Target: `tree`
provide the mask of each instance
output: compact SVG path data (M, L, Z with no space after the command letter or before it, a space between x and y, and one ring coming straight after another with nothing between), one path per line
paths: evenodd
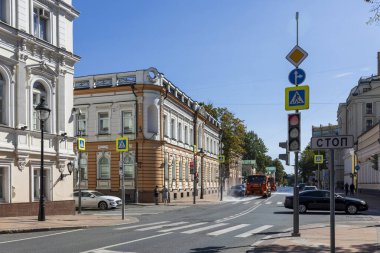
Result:
M310 144L309 144L301 154L301 157L299 161L299 166L300 170L299 172L304 181L307 181L309 177L313 175L313 172L318 170L318 164L314 164L314 155L318 155L318 151L312 150ZM327 169L325 163L320 165L320 169ZM324 155L324 151L321 151L319 154Z
M371 6L370 12L372 12L373 13L371 17L369 19L367 23L369 24L376 23L380 21L380 1L378 0L363 0L366 2L370 4Z
M268 150L263 141L254 131L250 131L245 134L244 143L244 147L245 153L243 157L244 160L256 160L257 167L257 171L264 172L265 172L265 167L271 162L271 158L267 158L266 154Z

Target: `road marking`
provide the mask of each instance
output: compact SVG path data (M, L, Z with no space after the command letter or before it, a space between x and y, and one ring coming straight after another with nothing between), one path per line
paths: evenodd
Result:
M182 226L174 228L167 229L158 231L159 232L169 232L182 229L187 228L188 228L201 225L206 224L208 223L206 222L199 222L201 223L189 224L191 225Z
M277 205L283 205L283 202L277 202Z
M230 204L234 205L240 203L237 201Z
M77 230L72 230L68 231L55 233L41 236L37 236L33 237L25 238L14 240L7 241L1 242L0 243L1 244L9 243L13 242L17 242L22 241L34 239L46 237L57 235L64 234L68 233L75 232L83 230L84 229L75 229Z
M244 202L243 204L249 204L250 202L249 200L248 202Z
M266 204L271 204L273 202L269 201L267 202L264 203Z
M137 252L133 252L117 251L102 249L98 249L100 250L90 251L93 253L135 253Z
M84 251L80 253L94 253L100 250L104 250L110 248L119 246L141 241L166 235L173 233L171 232L167 232L169 233L159 234L152 236L142 238L134 240L121 243L110 245L103 247L87 251Z
M207 235L213 236L217 236L223 234L236 230L240 229L244 227L249 226L249 224L242 224L234 226L224 229L209 233Z
M216 224L200 228L186 231L185 231L181 233L187 234L191 234L207 230L218 227L223 226L228 224L226 223L219 223L217 224Z
M138 231L145 231L157 229L160 229L164 227L170 227L183 224L187 224L189 222L177 222L175 223L167 224L159 225L151 227L139 229L135 230Z
M113 230L124 230L134 228L142 227L152 225L156 225L164 223L168 223L170 221L160 221L162 222L157 222L153 223L143 224L131 226L116 228Z
M238 235L234 237L242 238L245 238L254 234L256 234L272 227L274 226L272 225L264 225L262 226L257 228L246 232Z

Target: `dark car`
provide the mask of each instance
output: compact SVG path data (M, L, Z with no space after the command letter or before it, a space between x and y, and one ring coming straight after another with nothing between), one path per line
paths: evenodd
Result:
M311 190L309 191L304 191L299 194L299 212L304 213L308 210L330 210L330 192L323 190ZM335 194L335 211L344 211L349 214L355 214L359 211L364 211L368 210L368 204L364 201L360 199L344 197L340 196L342 195ZM285 208L293 209L293 196L286 196L284 203Z
M245 195L245 185L234 185L236 186L232 186L230 190L230 194L231 196L240 197L244 197Z
M315 186L304 186L302 190L303 191L313 190L317 190L319 189Z

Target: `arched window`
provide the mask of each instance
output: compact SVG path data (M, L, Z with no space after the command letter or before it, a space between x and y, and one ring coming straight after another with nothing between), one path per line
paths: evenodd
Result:
M198 148L203 148L202 142L203 132L201 126L199 126L198 129Z
M172 180L176 180L176 161L175 156L172 161Z
M98 166L98 179L110 179L110 168L109 159L105 157L103 157L99 159Z
M45 88L41 83L37 81L33 85L33 123L33 130L40 130L40 122L37 115L37 111L34 108L40 103L41 99L44 99L47 106L49 107L47 98L47 94Z
M1 124L5 124L5 81L2 75L0 73L0 122Z
M158 133L158 110L156 106L154 105L150 105L148 108L148 114L147 112L148 120L148 132L154 133Z

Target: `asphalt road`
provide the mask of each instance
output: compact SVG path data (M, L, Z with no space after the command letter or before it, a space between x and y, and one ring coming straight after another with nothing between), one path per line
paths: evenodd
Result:
M138 216L140 222L132 224L100 228L19 234L1 235L0 240L0 252L8 253L13 252L37 252L41 253L64 252L81 252L112 253L125 252L148 253L155 252L176 253L187 252L191 253L200 252L204 253L229 252L244 252L250 249L252 244L266 236L282 232L287 229L292 229L293 214L291 210L283 208L284 193L278 192L267 199L251 197L233 199L228 197L222 202L211 204L165 207L161 206L128 208L126 215ZM329 223L329 212L309 212L300 216L300 225L315 223ZM336 218L337 222L369 220L372 216L364 214L350 216L343 213L337 213ZM117 215L120 210L108 214ZM89 211L87 215L92 215Z

